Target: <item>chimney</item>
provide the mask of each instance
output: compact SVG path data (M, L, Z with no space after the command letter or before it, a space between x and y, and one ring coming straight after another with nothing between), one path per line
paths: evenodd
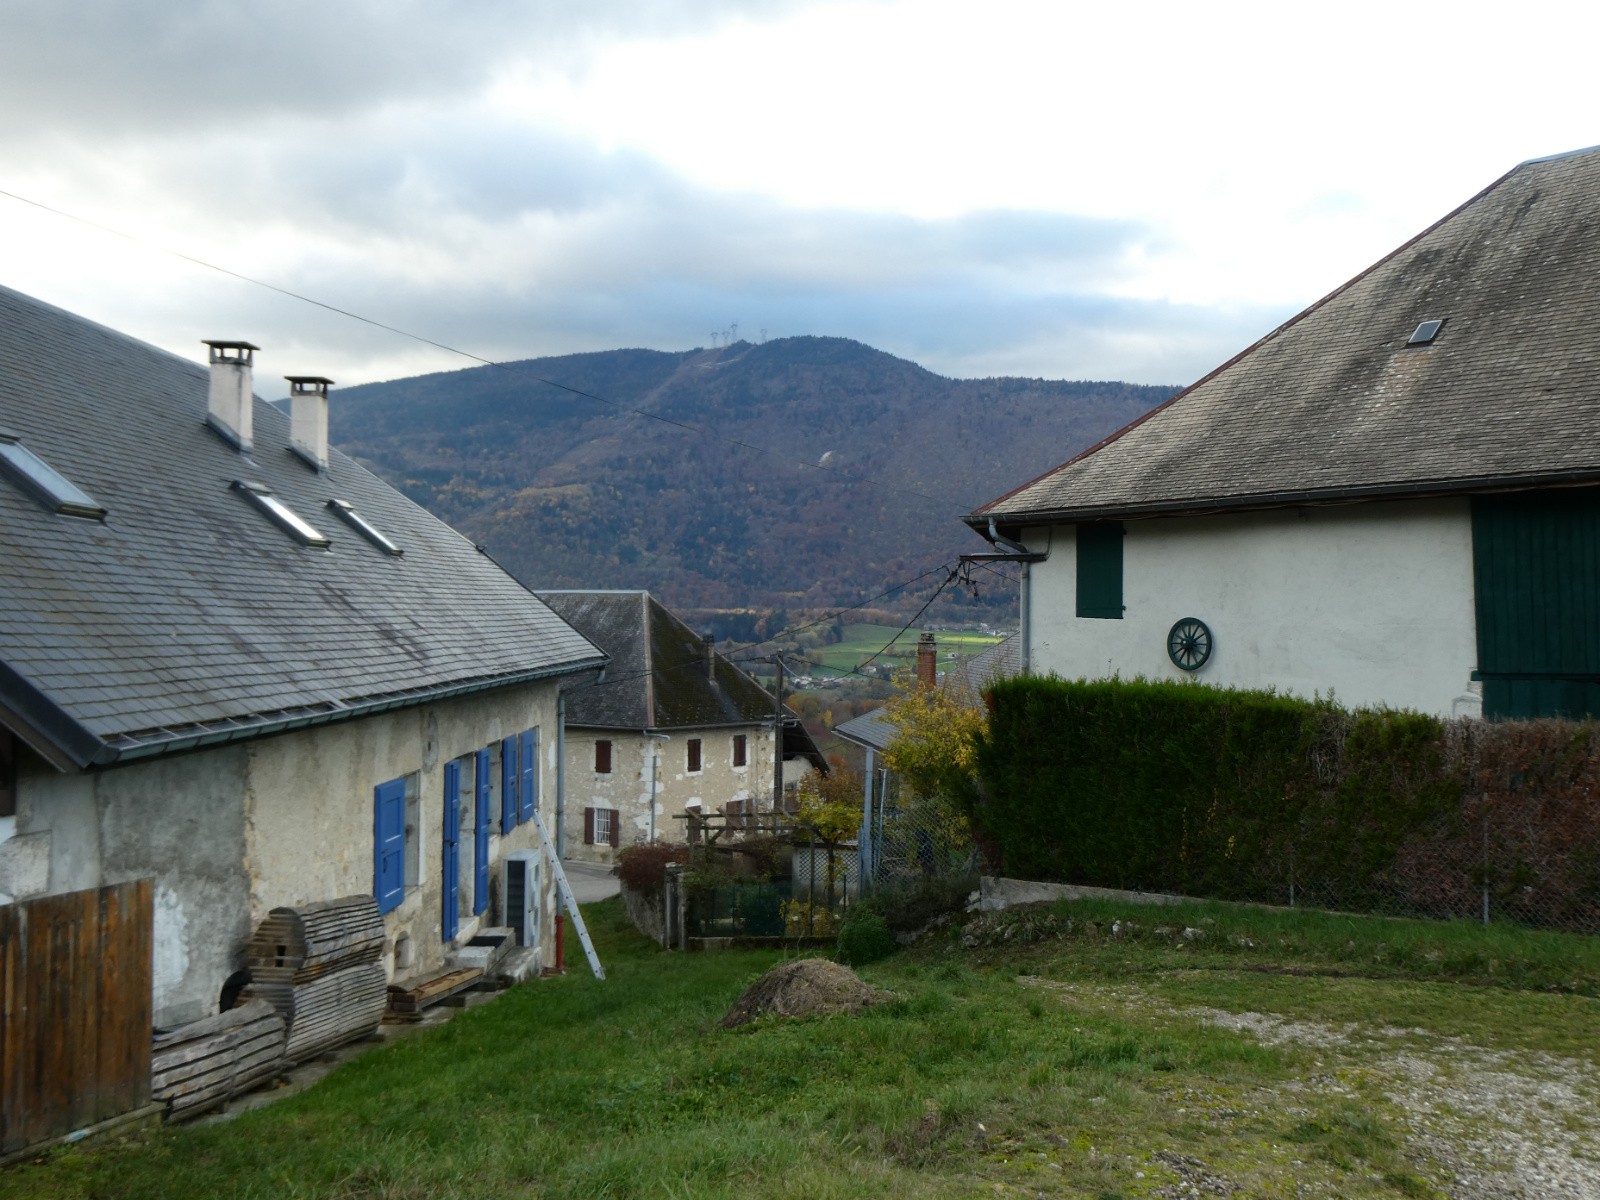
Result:
M253 417L252 369L253 353L260 348L244 341L205 340L209 348L210 378L207 423L242 454L252 450Z
M707 677L709 681L715 682L715 639L714 634L708 632L702 634L702 641Z
M317 471L325 471L328 464L328 390L333 381L321 376L285 376L290 385L290 397L291 449Z
M917 649L917 663L916 672L919 689L932 690L937 686L937 655L935 637L931 632L923 632L920 637Z

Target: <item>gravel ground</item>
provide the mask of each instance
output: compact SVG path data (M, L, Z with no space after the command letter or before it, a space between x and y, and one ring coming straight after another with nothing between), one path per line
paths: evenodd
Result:
M1452 1200L1600 1200L1600 1083L1586 1062L1544 1054L1498 1051L1423 1030L1380 1025L1332 1025L1288 1019L1269 1014L1195 1007L1166 1012L1249 1035L1264 1044L1298 1046L1325 1054L1329 1070L1284 1086L1281 1100L1289 1110L1297 1107L1295 1093L1359 1095L1356 1080L1386 1096L1406 1121L1404 1135L1419 1166ZM1018 982L1051 989L1070 1002L1113 1011L1155 1011L1151 999L1134 987L1070 985L1023 976ZM1230 1192L1225 1181L1180 1169L1181 1182L1173 1196Z

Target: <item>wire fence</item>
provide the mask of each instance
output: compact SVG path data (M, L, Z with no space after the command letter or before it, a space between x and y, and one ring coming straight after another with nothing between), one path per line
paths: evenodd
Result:
M872 794L866 806L871 818L864 821L861 839L861 868L869 890L880 893L932 885L976 887L981 857L966 817L947 799L919 797L898 786L895 776L886 770L875 773Z

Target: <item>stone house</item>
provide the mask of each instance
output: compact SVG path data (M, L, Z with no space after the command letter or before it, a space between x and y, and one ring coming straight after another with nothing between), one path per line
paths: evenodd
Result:
M12 291L0 295L0 903L149 876L154 882L154 1006L164 1026L213 1013L253 927L271 908L372 892L386 916L388 973L401 981L438 971L481 924L496 922L500 865L512 851L539 851L534 811L554 812L559 680L602 664L605 656L465 539L327 444L327 379L292 376L289 413L253 396L254 347L244 342L210 342L209 367L192 363ZM536 929L553 919L548 869L534 899Z
M539 597L611 658L602 675L572 678L563 687L565 723L563 855L576 860L610 862L621 847L653 840L685 842L688 814L771 810L775 786L774 697L646 591L540 591ZM781 738L776 744L786 789L811 769L827 771L825 760L795 714L785 708Z
M1060 467L1003 495L965 518L974 529L1025 563L1021 639L1025 669L1071 677L1181 677L1451 715L1524 716L1600 714L1600 287L1600 149L1524 163L1393 252L1162 405Z

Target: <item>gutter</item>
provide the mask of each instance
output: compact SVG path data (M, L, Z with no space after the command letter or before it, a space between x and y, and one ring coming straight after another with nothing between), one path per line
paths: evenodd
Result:
M230 719L173 730L160 730L143 737L120 736L106 742L72 720L74 728L101 748L91 759L73 764L77 767L111 765L293 731L560 676L601 667L609 660L603 656L565 664L371 698L351 704L337 704L314 711L302 710L269 718Z
M1000 513L996 516L985 513L970 514L961 519L981 535L984 526L1003 520L1008 527L1094 520L1213 514L1302 506L1322 506L1390 499L1432 498L1561 487L1578 487L1600 484L1600 467L1523 476L1486 476L1399 484L1393 483L1282 491L1235 496L1155 501L1138 504L1092 505Z

